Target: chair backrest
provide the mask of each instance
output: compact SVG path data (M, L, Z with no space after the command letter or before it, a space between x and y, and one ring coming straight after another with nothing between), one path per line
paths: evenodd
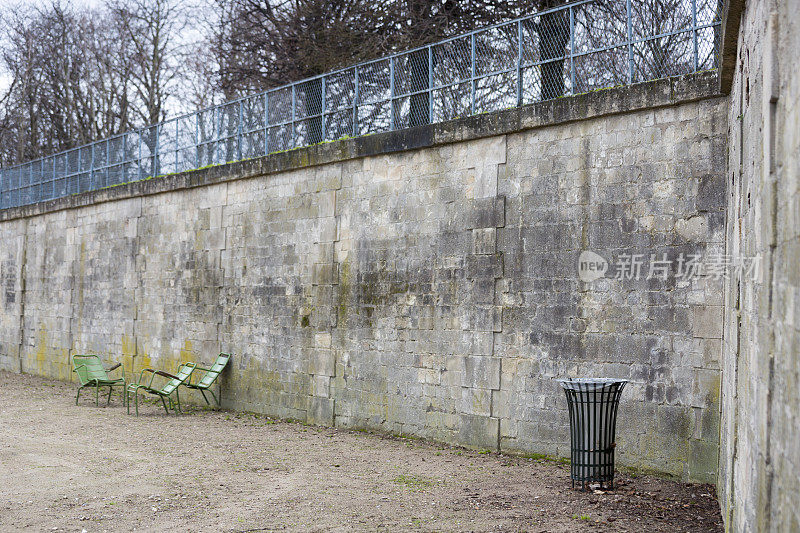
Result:
M220 353L211 367L205 373L202 378L198 381L197 386L204 388L210 387L218 377L224 369L231 357L232 354Z
M73 370L77 375L82 385L98 380L108 380L108 376L98 355L73 355L72 360L73 366Z
M162 387L161 392L164 394L169 394L190 377L196 366L196 364L192 362L181 363L175 375L178 379L171 379Z

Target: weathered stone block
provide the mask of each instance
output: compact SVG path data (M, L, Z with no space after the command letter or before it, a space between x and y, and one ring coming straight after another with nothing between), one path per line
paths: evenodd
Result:
M719 455L719 443L700 440L692 440L690 447L690 460L688 466L690 478L707 483L714 483L717 478Z
M495 279L503 277L503 258L502 254L494 254L492 255L468 255L466 265L466 275L468 279L489 278Z
M336 191L334 190L318 193L316 197L318 209L318 216L321 218L330 217L334 217L336 213Z
M334 414L335 400L331 398L313 397L308 397L307 401L308 403L306 421L311 424L333 426L334 422Z
M338 283L338 264L322 263L316 263L313 265L312 282L316 285L329 285Z
M723 311L722 306L715 306L701 305L692 307L692 330L695 337L714 339L722 339Z
M492 255L496 253L496 236L497 232L496 228L481 228L472 230L473 242L473 254L477 254Z
M494 228L505 226L505 197L500 196L473 200L470 204L469 211L464 215L465 219L465 229Z
M501 358L496 357L478 356L469 356L462 359L463 363L461 385L469 388L496 389L500 389L501 367Z
M311 358L309 359L308 374L326 376L335 376L336 358L334 350L318 348L311 352Z
M498 450L499 440L499 419L489 417L466 414L461 414L461 425L457 436L456 441L472 448L483 449Z
M491 410L492 400L491 395L491 391L486 389L463 388L462 391L461 401L459 407L459 411L463 413L488 417L492 415Z

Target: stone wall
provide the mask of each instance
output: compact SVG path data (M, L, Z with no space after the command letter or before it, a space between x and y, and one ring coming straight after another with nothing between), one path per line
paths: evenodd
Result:
M27 219L18 219L0 224L0 278L2 298L2 312L0 312L0 369L20 372L20 348L22 341L22 325L21 318L24 312L23 301L25 272L24 267L26 260L26 241Z
M723 253L726 102L715 94L713 75L698 75L580 96L451 123L339 142L120 187L0 213L2 296L0 366L70 380L69 355L92 351L125 363L129 373L151 365L172 370L182 358L208 361L220 350L234 352L233 366L222 381L224 405L322 424L379 429L494 450L568 455L568 426L564 397L554 377L601 375L631 379L622 399L618 431L618 459L622 464L667 473L682 479L713 480L717 470L722 306L721 278L651 275L654 259ZM589 249L610 261L605 277L591 282L578 280L578 254ZM634 253L643 256L642 274L615 279L615 263Z
M738 51L734 61L724 65L733 84L729 102L729 125L727 247L730 257L761 257L761 278L736 274L725 287L725 323L722 440L719 486L724 518L730 531L800 531L800 491L797 486L800 458L800 83L796 65L800 47L800 17L796 3L775 0L731 1L726 34L727 48Z

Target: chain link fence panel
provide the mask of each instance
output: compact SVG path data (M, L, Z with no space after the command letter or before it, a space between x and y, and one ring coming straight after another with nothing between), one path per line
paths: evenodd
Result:
M596 90L714 69L718 67L722 0L583 0L416 49L360 64L189 114L30 162L0 170L0 209L26 205L131 182L265 155L334 140L420 126Z

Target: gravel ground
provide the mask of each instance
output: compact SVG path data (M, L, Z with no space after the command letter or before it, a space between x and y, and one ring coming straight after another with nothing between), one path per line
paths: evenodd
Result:
M605 493L571 491L568 466L553 461L478 452L416 440L270 420L264 416L190 407L181 416L166 416L160 404L146 403L138 417L126 415L116 392L109 407L95 407L91 393L83 393L79 407L74 405L75 385L30 376L0 372L0 531L198 531L600 531L723 531L713 486L681 484L653 477L618 474L616 490Z

